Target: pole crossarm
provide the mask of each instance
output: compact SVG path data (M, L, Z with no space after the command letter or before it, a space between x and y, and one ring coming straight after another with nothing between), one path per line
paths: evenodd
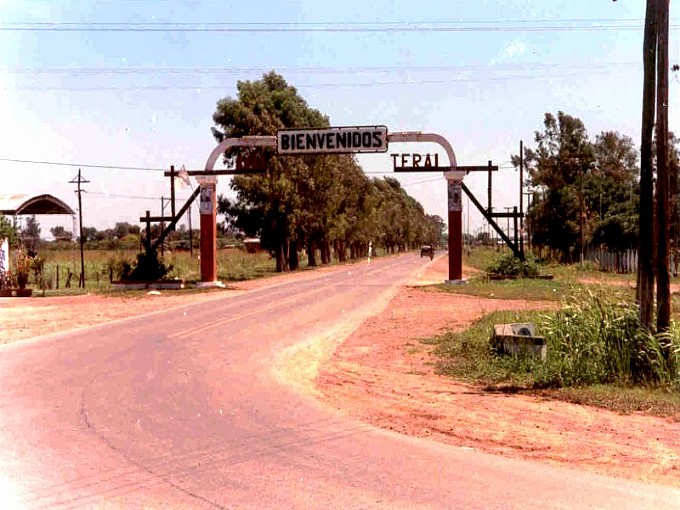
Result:
M512 250L514 255L524 261L524 255L517 246L503 231L493 219L493 217L488 213L474 196L464 183L462 183L462 189L486 219L503 240ZM501 215L504 217L513 217L513 213L496 213L492 216Z
M175 229L177 223L189 208L192 203L200 193L200 185L193 192L184 205L170 222L166 228L163 231L159 237L150 247L151 252L155 251L163 242L169 233ZM140 218L140 221L154 221L153 217L147 218Z

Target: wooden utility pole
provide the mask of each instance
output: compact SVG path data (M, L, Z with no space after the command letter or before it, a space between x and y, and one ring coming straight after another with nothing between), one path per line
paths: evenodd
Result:
M523 146L523 142L524 141L520 140L520 144L519 155L520 158L519 163L519 201L520 199L519 208L519 228L520 238L519 242L520 252L524 254L524 226L523 222L524 210L523 204L524 192L523 172L524 168L523 164L524 156Z
M637 288L636 296L640 303L639 316L641 325L651 331L653 324L654 286L654 249L653 178L652 137L654 128L657 40L657 6L658 0L647 0L643 48L643 66L644 70L642 112L641 139L640 200L639 225L639 246Z
M657 0L658 6L657 69L657 122L656 127L657 155L657 262L656 266L657 274L657 332L666 331L670 328L671 305L669 256L670 250L670 179L668 149L668 87L669 69L668 46L669 14L670 0Z
M83 222L82 215L82 202L81 195L82 191L81 186L82 183L89 183L90 181L83 179L80 168L77 176L68 183L77 184L76 192L78 196L79 224L80 255L81 263L81 271L79 279L79 288L85 288L85 277L84 254Z

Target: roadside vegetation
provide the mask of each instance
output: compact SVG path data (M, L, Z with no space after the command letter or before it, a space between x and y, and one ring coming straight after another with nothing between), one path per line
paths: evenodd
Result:
M106 292L112 290L112 281L118 281L126 270L131 270L140 251L132 249L104 250L86 250L84 254L86 279L84 289L78 287L78 277L80 270L80 255L77 247L66 249L41 249L38 253L38 263L33 266L41 272L30 270L28 285L34 289L34 295L42 295L44 289L46 295L78 294L88 292ZM225 282L241 281L264 277L276 274L275 263L267 252L259 252L250 254L240 248L223 248L218 251L218 278ZM179 251L166 252L162 260L165 265L172 268L164 277L184 279L187 284L200 280L200 262L197 251L192 255L187 251Z
M640 326L634 290L627 280L621 285L610 277L605 279L593 267L563 266L552 264L540 265L539 271L554 274L553 280L522 278L506 280L490 280L486 270L497 267L502 257L495 253L496 262L488 263L493 257L493 250L474 249L469 252L468 264L483 269L468 284L459 286L443 285L436 288L441 291L463 293L488 298L544 300L558 305L555 311L499 311L486 315L465 331L449 333L423 341L435 345L438 372L456 379L483 386L487 391L521 392L603 407L625 413L640 412L680 419L680 316L677 298L673 300L674 320L669 331L653 334ZM537 334L545 338L548 353L546 362L529 355L511 356L497 353L490 341L494 324L533 322L537 327ZM603 284L591 284L595 279Z

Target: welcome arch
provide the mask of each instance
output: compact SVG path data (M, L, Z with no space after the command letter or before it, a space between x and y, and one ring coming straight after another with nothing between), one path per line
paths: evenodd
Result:
M217 280L217 258L216 223L217 207L216 192L217 176L221 174L234 174L238 171L221 172L214 169L217 161L225 152L234 147L265 147L276 148L279 155L299 155L341 153L368 153L387 152L390 143L435 143L443 149L449 162L443 166L428 164L419 167L414 160L415 167L400 166L398 171L441 171L447 183L449 237L448 241L449 261L449 283L463 282L462 273L462 182L466 172L458 167L455 153L450 143L442 136L436 133L406 132L388 133L386 126L362 126L357 127L341 127L298 129L286 129L278 131L276 136L249 136L225 139L214 148L207 159L204 172L191 172L196 176L200 186L200 218L201 240L200 248L201 260L201 286L218 286L222 284Z

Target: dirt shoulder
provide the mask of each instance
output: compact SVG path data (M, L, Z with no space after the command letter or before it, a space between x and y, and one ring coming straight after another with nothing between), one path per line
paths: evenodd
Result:
M351 418L403 433L495 454L559 464L627 478L680 486L680 443L677 423L647 416L623 416L606 410L524 396L487 393L473 386L458 383L435 374L431 348L418 340L449 330L461 330L486 313L500 309L531 309L549 306L542 302L506 301L432 292L408 285L397 292L383 311L362 323L344 327L333 335L311 340L284 355L280 371L294 386ZM0 299L0 344L59 331L74 329L163 309L224 297L224 290L186 295L128 295L112 296L90 295L58 298ZM410 284L441 282L447 277L447 258L440 257L427 265ZM310 272L229 286L228 295L315 275Z
M677 423L664 419L640 415L624 416L606 410L532 397L486 392L474 386L458 383L435 373L432 348L418 340L451 330L462 330L486 313L496 310L523 310L551 307L549 303L484 299L461 295L436 293L413 287L407 287L400 290L385 310L362 324L324 360L311 384L316 397L345 415L386 429L504 456L542 461L632 479L680 486L680 446ZM447 273L447 260L439 257L419 276L422 282L443 281ZM304 355L295 361L304 363Z

